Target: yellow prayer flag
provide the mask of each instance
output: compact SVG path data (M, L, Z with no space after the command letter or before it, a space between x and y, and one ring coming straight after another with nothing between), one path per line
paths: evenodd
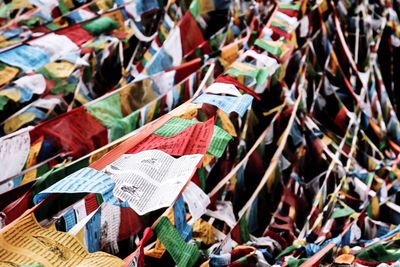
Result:
M109 267L113 266L118 267L124 264L122 260L114 256L102 252L88 253L81 243L74 237L64 232L56 231L51 228L42 228L35 219L33 214L31 214L6 227L0 234L0 253L2 256L0 260L0 264L5 262L18 266L39 263L45 267L58 266L100 266Z
M75 69L75 65L67 61L62 61L60 62L52 62L46 65L45 68L52 74L56 77L59 78L66 78L70 76L74 70Z
M19 69L8 66L7 66L0 70L0 86L4 85L4 84L8 83L13 80L18 73L19 71Z
M36 118L35 113L31 112L27 112L16 116L5 122L4 128L4 132L7 134L11 133L17 130L27 123L32 121Z
M36 163L36 159L41 149L44 138L42 137L35 141L35 142L31 147L29 153L26 165L27 168L34 166ZM35 179L37 175L37 169L33 169L25 174L24 176L21 184L25 184Z
M0 96L5 96L15 102L17 102L19 101L21 97L21 93L18 89L14 88L11 88L7 89L0 91Z
M237 137L237 134L234 126L226 113L221 110L218 109L217 111L217 115L220 119L221 121L221 125L224 130L232 136L235 137Z

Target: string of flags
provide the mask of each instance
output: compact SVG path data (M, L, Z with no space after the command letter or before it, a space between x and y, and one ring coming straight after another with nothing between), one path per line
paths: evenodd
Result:
M0 266L54 266L199 266L203 267L268 266L400 266L400 130L400 96L396 90L399 86L400 7L397 1L229 0L115 0L71 1L12 0L0 2Z

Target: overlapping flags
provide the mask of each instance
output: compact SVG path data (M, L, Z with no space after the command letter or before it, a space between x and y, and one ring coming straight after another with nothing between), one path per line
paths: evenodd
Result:
M219 0L167 1L96 0L92 1L13 1L0 4L0 134L0 266L241 266L387 266L400 264L399 155L400 151L398 82L399 6L396 1L281 1L241 1Z

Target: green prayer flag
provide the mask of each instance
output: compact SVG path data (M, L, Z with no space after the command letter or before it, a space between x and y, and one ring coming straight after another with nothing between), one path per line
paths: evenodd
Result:
M59 78L55 76L45 67L42 67L38 69L37 72L38 73L42 74L44 77L45 78L49 80L55 81L57 84L61 84L62 80Z
M200 182L200 186L203 191L206 191L206 172L204 167L202 167L197 169L197 174Z
M116 124L112 129L111 127L110 136L110 141L113 141L135 130L139 119L140 110L136 111L123 118L118 120Z
M238 75L249 76L255 79L257 83L257 85L261 85L265 83L270 74L267 68L260 68L249 70L240 70L232 68L231 68L225 72L225 74L229 74L235 77L240 76Z
M113 128L116 119L122 119L123 117L121 109L121 105L120 98L119 94L113 94L101 100L89 105L86 107L89 112L107 128Z
M11 8L10 4L7 4L0 6L0 18L8 18L10 11L10 6Z
M296 267L300 266L300 265L308 260L308 258L304 258L298 259L290 258L288 262L288 267Z
M70 84L60 84L51 89L51 93L56 94L54 95L65 94L67 95L74 92L77 86L77 84L76 83L72 83Z
M270 53L277 56L280 56L282 52L281 48L272 46L268 44L262 40L261 39L257 39L254 44L260 47Z
M292 246L287 247L275 258L276 260L279 259L297 249L298 249L298 246L294 245L290 245Z
M279 8L284 9L299 10L300 10L300 4L284 3L280 3L279 6Z
M189 9L190 13L192 14L194 18L198 18L196 17L200 16L200 1L196 0L195 0L191 2Z
M64 15L70 11L66 4L65 4L64 0L60 0L59 2L59 6L58 6L62 14Z
M179 118L174 117L169 120L155 131L154 130L154 134L161 135L159 136L169 137L173 136L191 126L197 123L196 121Z
M99 35L102 33L111 31L118 28L118 24L116 21L109 17L105 16L103 16L88 23L83 26L83 28L93 35Z
M25 25L29 27L29 28L33 28L35 25L39 23L40 19L39 17L31 17L31 18L23 20L19 23L22 25Z
M355 212L352 208L348 207L344 207L346 208L335 208L333 212L333 217L334 219L344 217L346 217L354 213Z
M199 250L196 245L189 245L184 241L179 233L171 223L167 217L163 216L156 224L153 229L156 233L158 238L165 247L172 257L178 267L190 267L195 265L200 256Z
M9 99L5 96L0 96L0 110L3 110L4 107L7 103Z
M46 24L45 27L52 31L57 31L55 30L61 29L59 28L61 27L53 22Z
M89 112L102 124L108 129L110 130L110 136L109 134L110 141L114 141L128 133L132 132L136 127L140 111L135 111L124 118L121 109L121 105L120 98L119 94L113 94L105 98L86 107Z
M400 259L400 250L399 248L391 250L386 248L381 243L377 243L377 244L371 246L367 248L358 254L357 257L359 259L370 262L386 262L395 261L399 259Z
M247 221L245 217L243 217L240 221L240 237L243 243L248 242L250 239L250 234L248 228Z

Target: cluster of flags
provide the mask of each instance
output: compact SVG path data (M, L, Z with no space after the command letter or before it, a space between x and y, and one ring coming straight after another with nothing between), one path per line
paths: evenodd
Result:
M254 266L400 266L400 121L400 96L396 91L399 86L400 8L398 1L292 0L275 1L191 0L162 1L158 0L62 0L58 1L12 0L0 4L0 266L11 266Z

